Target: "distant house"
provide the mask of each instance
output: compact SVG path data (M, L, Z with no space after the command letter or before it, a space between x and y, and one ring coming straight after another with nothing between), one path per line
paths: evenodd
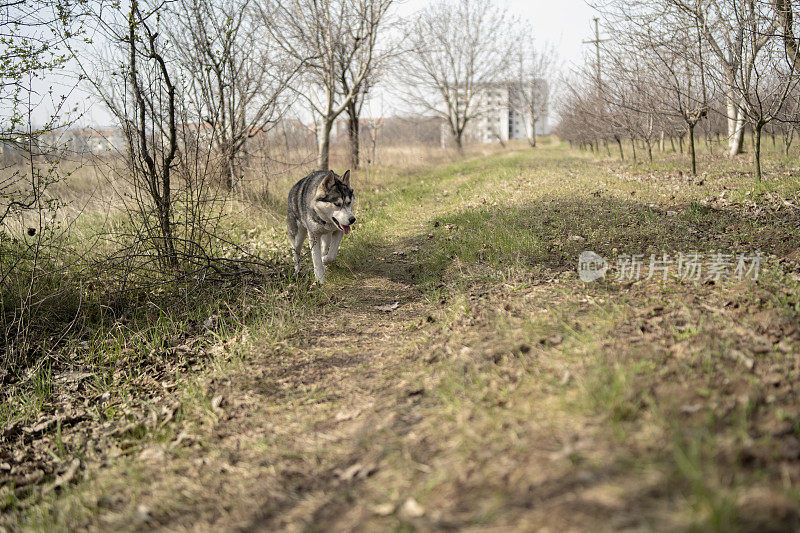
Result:
M65 157L86 154L104 155L116 152L124 152L126 144L122 130L118 128L97 129L93 128L70 128L47 132L41 136L40 147L41 152L45 154Z
M476 95L478 108L480 109L480 117L468 124L465 134L476 142L488 143L513 139L527 139L535 128L535 135L545 135L549 133L548 115L547 80L537 79L526 86L517 82L498 83L485 86ZM539 116L534 125L530 108L532 102Z
M90 133L87 138L87 144L90 151L94 154L100 155L113 152L125 152L127 143L121 128L106 128L108 129L88 130Z

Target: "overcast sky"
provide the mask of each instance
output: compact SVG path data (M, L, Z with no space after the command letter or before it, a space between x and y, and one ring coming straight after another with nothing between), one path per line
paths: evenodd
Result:
M533 29L535 42L539 45L550 43L557 52L565 69L581 63L588 46L581 41L593 38L593 24L594 10L582 0L507 0L506 4L511 12L529 21ZM95 103L90 95L80 90L74 90L69 98L70 108L76 108L81 117L76 124L83 126L103 126L111 124L111 118L100 103ZM403 111L396 103L398 99L391 96L388 91L375 91L371 104L365 113L374 116L395 114ZM398 0L396 8L398 15L406 17L430 3L429 0ZM37 111L34 117L35 122L41 123L52 111L52 106L44 104Z
M587 45L583 45L582 41L593 37L593 24L594 10L583 0L506 0L505 4L511 12L530 21L535 33L534 37L537 43L550 42L556 47L562 59L567 62L579 62L582 58L582 52ZM429 4L430 0L404 0L398 6L398 12L403 16L407 16Z

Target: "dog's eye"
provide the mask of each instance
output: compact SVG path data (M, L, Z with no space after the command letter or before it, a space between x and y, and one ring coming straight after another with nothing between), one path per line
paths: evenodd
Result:
M336 203L335 201L335 205L338 207L342 207L342 203L341 201L337 201Z

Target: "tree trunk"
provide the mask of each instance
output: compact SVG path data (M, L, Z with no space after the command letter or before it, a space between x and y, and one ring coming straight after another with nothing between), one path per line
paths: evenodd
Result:
M754 168L757 180L760 182L762 178L761 165L761 156L760 152L761 142L761 135L764 124L759 122L754 125L754 154L753 158L754 164Z
M744 126L745 126L743 113L737 107L736 114L736 118L734 122L734 129L729 140L729 144L728 157L734 157L739 154L743 153Z
M734 157L742 152L744 120L743 114L741 108L737 103L737 98L735 94L733 73L729 72L725 74L728 87L725 97L726 101L728 138L729 142L728 149L728 157Z
M324 171L329 170L330 135L333 124L333 120L327 117L325 117L322 124L318 128L317 134L318 136L318 145L317 168Z
M632 157L634 162L637 162L636 148L635 145L635 139L631 138L632 144Z
M616 141L618 145L620 156L620 158L623 162L624 160L624 153L623 148L620 137L616 137Z
M226 160L225 175L224 179L227 190L233 191L236 186L238 180L236 178L235 156L233 151L230 146L225 150L226 154Z
M646 144L648 155L649 161L651 164L653 160L652 153L652 145L651 141L648 137L645 142Z
M663 130L660 132L659 143L659 150L662 154L665 150L665 133Z
M359 119L356 101L354 97L347 106L348 122L348 131L350 146L350 169L358 169L360 164L359 153Z
M454 139L458 153L461 155L465 154L464 153L462 137L462 132L459 132L454 135Z
M676 150L675 151L674 137L672 136L670 136L670 140L672 152L674 153Z
M695 124L690 122L688 126L689 142L689 148L691 160L691 171L693 176L696 176L696 164L695 141L694 132Z

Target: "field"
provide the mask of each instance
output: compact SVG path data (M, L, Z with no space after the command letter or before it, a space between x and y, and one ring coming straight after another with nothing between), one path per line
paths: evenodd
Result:
M637 164L572 149L552 139L533 150L521 147L437 164L383 167L353 173L358 219L323 287L312 287L308 270L292 277L283 219L284 194L298 174L270 184L268 201L242 203L232 217L242 244L277 258L283 273L265 282L232 282L186 301L191 310L178 315L157 305L143 306L116 329L109 327L85 341L82 365L44 366L4 398L0 411L0 530L334 531L528 530L786 531L800 529L800 235L800 181L797 160L770 153L762 183L752 178L748 162L702 154L696 178L686 173L682 155L655 153L655 162ZM588 283L578 278L578 257L591 250L609 261L605 277ZM686 271L685 258L699 255L701 270ZM651 273L651 254L664 262ZM641 271L630 270L640 253Z

